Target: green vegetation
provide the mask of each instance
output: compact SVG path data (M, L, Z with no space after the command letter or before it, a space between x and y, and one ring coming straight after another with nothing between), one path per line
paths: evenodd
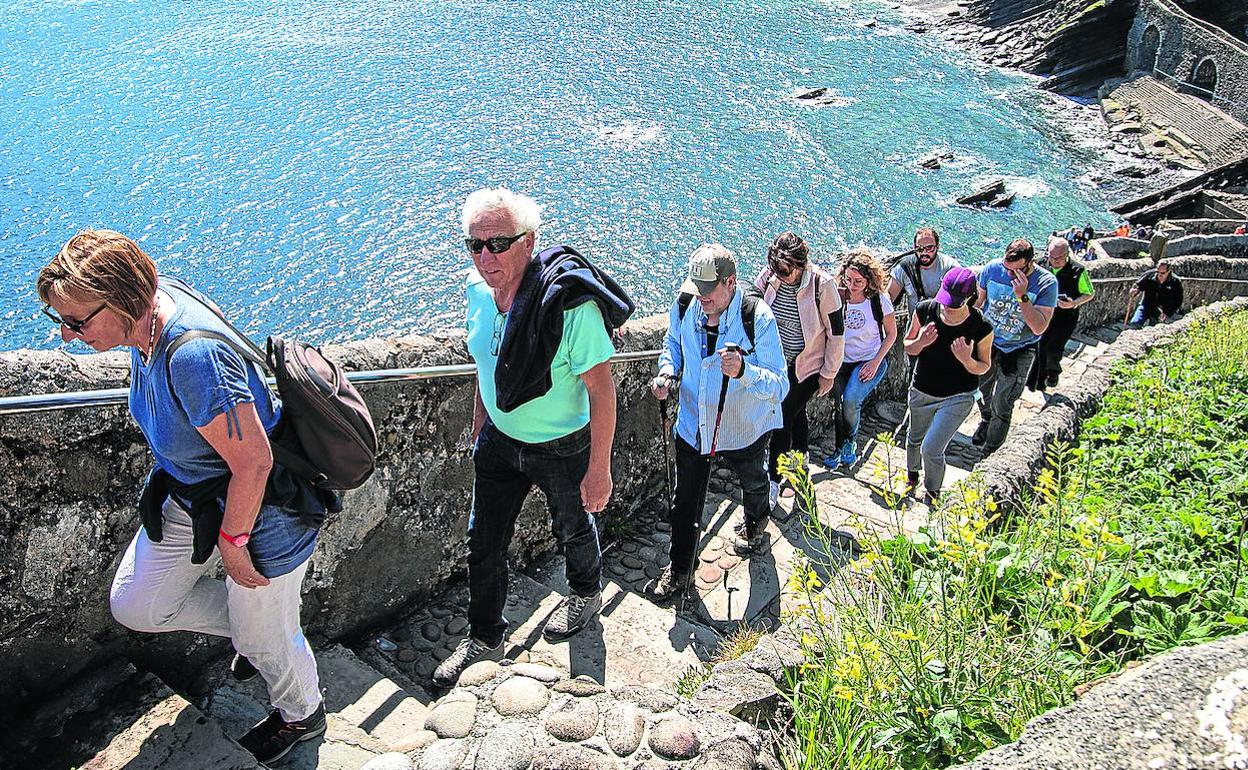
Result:
M710 676L710 671L715 665L737 659L754 649L765 634L765 630L741 625L720 640L715 653L708 662L698 665L689 666L675 684L675 691L683 697L691 698Z
M913 534L863 535L859 558L842 567L831 557L814 561L790 581L789 590L805 596L806 646L811 662L792 677L793 739L783 756L789 768L939 768L970 759L989 748L1014 740L1029 719L1071 700L1074 687L1118 670L1130 659L1238 632L1248 621L1248 587L1244 587L1244 511L1248 509L1248 312L1194 326L1174 343L1140 361L1120 366L1100 413L1085 422L1079 445L1054 448L1030 498L1006 512L969 482L952 490L928 526ZM801 464L788 457L783 472L813 507L809 478ZM811 519L811 534L835 554L836 536Z

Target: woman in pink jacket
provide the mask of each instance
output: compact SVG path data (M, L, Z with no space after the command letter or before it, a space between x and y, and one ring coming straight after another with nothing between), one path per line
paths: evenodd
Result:
M817 393L820 397L831 391L842 360L844 326L842 304L833 275L809 262L809 248L801 237L791 232L785 232L776 237L768 250L767 265L754 282L775 316L788 371L789 391L782 404L783 427L773 432L770 445L770 495L773 508L779 495L778 456L789 450L808 452L808 428L806 404Z

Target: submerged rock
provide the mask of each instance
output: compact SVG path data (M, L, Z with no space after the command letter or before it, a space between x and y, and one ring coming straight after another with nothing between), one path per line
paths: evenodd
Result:
M1003 179L997 179L969 194L959 197L956 202L960 205L973 205L989 203L1005 195L1006 193L1005 183Z

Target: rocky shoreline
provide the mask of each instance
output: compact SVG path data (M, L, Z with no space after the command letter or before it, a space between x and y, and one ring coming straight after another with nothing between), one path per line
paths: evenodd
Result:
M984 10L976 10L978 0L905 0L889 4L905 18L905 29L915 34L935 34L986 65L1019 72L1037 80L1035 86L1047 96L1042 108L1052 124L1065 133L1072 144L1089 151L1095 156L1077 182L1105 189L1108 196L1126 199L1177 183L1198 173L1189 167L1144 151L1135 135L1117 130L1104 113L1099 97L1092 88L1079 88L1068 91L1056 88L1052 76L1046 79L1036 71L1040 61L1036 54L1043 38L1039 20L991 27L980 23Z

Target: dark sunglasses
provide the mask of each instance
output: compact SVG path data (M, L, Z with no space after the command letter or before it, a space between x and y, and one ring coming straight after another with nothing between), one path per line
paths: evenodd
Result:
M500 254L507 251L514 243L529 233L527 231L513 236L497 236L486 239L481 239L469 237L464 237L464 243L471 254L479 254L486 248L493 254Z
M1015 255L1006 256L1003 260L1004 263L1018 262L1026 262L1028 258L1017 254L1013 254Z
M76 334L81 334L83 328L98 314L108 306L106 304L102 304L83 319L77 321L64 319L60 317L51 310L50 307L45 305L42 309L43 314L57 324L63 326Z
M913 250L917 253L935 253L938 249L937 245L933 244L933 245L916 246Z

